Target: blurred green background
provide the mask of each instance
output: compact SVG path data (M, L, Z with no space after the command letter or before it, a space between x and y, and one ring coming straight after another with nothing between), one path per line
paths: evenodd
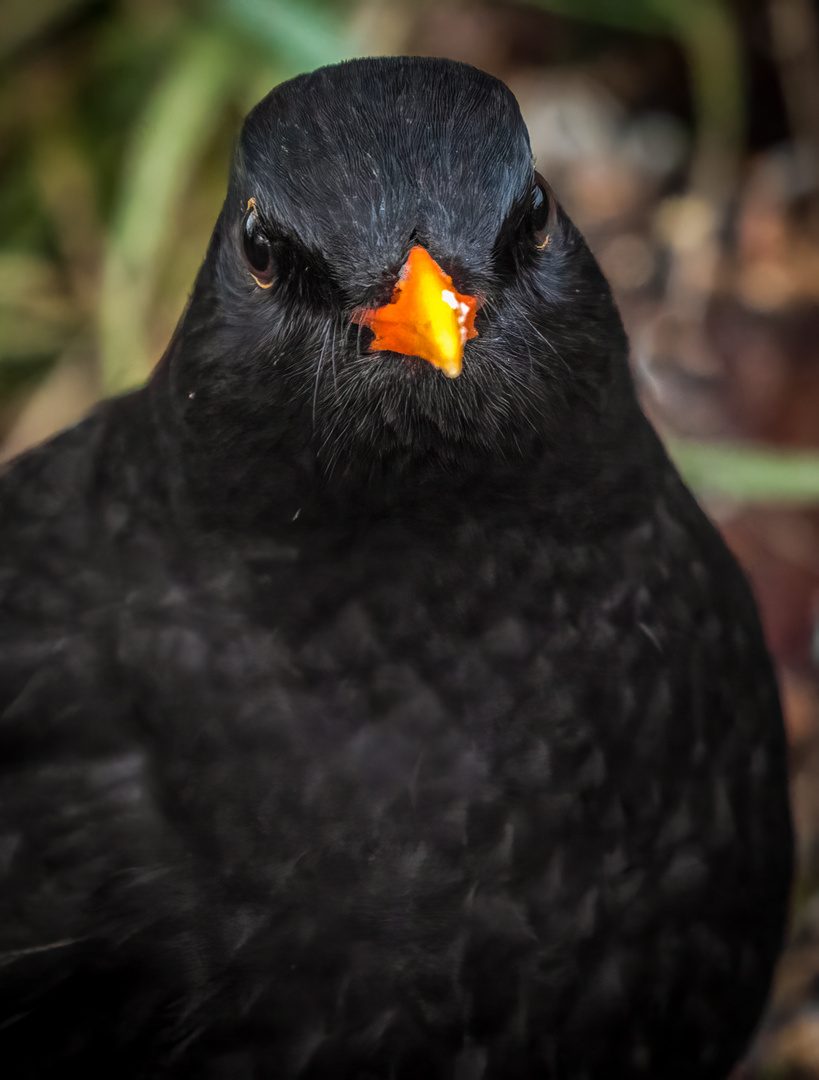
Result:
M7 457L81 414L97 397L140 384L161 354L194 276L220 203L231 147L244 112L274 84L303 70L354 55L411 51L446 54L474 62L511 81L531 119L536 152L560 173L558 189L583 228L621 229L620 245L608 243L614 290L664 292L664 319L647 321L653 341L642 345L654 358L669 337L686 340L690 355L706 353L699 326L720 270L722 232L730 227L751 142L789 143L800 168L811 183L819 98L819 80L804 46L816 24L811 0L543 0L531 4L299 2L295 0L5 0L0 26L0 432ZM675 454L696 487L742 498L819 499L819 457L800 453L714 454L711 447L676 445ZM642 202L652 213L635 231L627 217ZM751 439L766 435L753 429L727 433ZM693 430L701 441L726 432ZM761 105L764 116L756 131L751 122Z
M446 55L470 62L505 79L521 102L539 166L588 238L615 290L632 341L635 377L646 408L666 438L670 450L752 577L780 674L793 753L794 795L802 860L799 915L771 1017L747 1068L819 1077L819 1034L814 985L819 967L819 556L819 21L816 0L539 0L525 3L251 0L2 0L0 36L0 458L7 459L83 415L101 397L140 385L161 355L187 297L223 198L232 147L244 113L277 82L305 70L355 55L401 53Z

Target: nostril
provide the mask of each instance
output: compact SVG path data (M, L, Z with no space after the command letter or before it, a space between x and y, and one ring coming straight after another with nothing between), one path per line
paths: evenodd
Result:
M369 352L375 336L372 330L367 326L361 322L357 323L351 321L348 332L348 339L353 341L356 351L356 356L360 358Z

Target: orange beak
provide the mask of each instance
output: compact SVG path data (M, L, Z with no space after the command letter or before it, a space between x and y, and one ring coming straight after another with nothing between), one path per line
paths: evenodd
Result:
M377 309L359 309L353 313L352 321L371 328L375 336L369 351L387 350L427 360L450 378L455 378L461 373L464 347L467 340L477 336L474 323L478 302L477 298L457 293L450 278L422 246L417 245L412 248L400 273L390 302Z

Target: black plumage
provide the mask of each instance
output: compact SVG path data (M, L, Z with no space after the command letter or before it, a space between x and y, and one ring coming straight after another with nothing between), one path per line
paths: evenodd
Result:
M12 463L0 480L0 710L0 1053L15 1077L60 1078L71 1065L93 1078L481 1078L724 1077L745 1048L763 1007L782 934L792 861L784 741L775 681L744 577L676 474L634 398L624 333L608 287L580 235L535 174L526 131L511 93L495 79L452 61L407 58L354 61L280 85L246 119L225 202L187 311L147 388L101 406L84 422ZM412 246L421 246L479 308L457 379L416 356L369 351L373 331L355 313L387 304Z

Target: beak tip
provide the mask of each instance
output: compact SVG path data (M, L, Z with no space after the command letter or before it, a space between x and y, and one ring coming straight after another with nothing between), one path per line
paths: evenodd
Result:
M372 329L374 338L369 347L372 352L384 350L420 357L442 371L447 378L455 379L462 373L464 345L468 339L479 336L473 322L478 304L477 298L458 293L449 277L422 246L416 245L411 249L406 262L399 275L391 301L377 309L355 309L351 320Z

